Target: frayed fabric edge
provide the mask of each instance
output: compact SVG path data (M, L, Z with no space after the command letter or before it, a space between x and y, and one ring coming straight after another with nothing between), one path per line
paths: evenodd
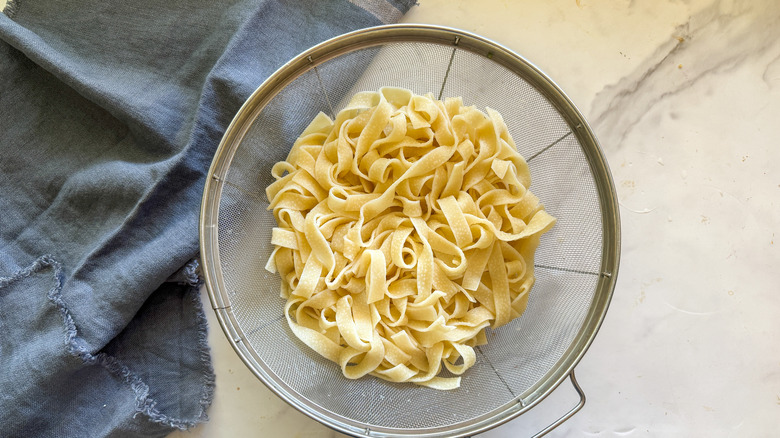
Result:
M64 279L63 266L49 255L43 255L37 259L28 267L20 270L10 277L0 277L0 289L48 268L52 268L55 284L47 294L47 298L55 305L63 319L66 330L66 349L68 353L82 360L85 364L92 365L97 364L129 385L135 395L136 405L136 413L132 416L143 414L153 422L181 430L186 430L208 420L206 412L212 401L215 383L215 377L210 357L207 335L208 331L206 318L202 306L197 286L190 286L188 291L196 312L196 320L199 324L197 341L200 352L200 360L206 370L201 380L202 388L200 401L200 412L194 420L175 419L156 410L156 401L149 396L149 386L142 379L114 357L104 353L93 354L89 352L83 339L79 338L76 325L61 295Z
M6 5L2 12L8 17L12 19L13 19L18 9L18 0L7 0Z
M215 375L211 358L210 347L208 340L208 323L200 295L200 285L203 281L199 281L196 285L191 286L187 293L191 295L190 298L196 313L195 317L198 325L197 334L197 340L199 351L200 359L205 371L202 377L201 383L202 387L201 397L199 401L200 407L200 420L203 422L208 421L208 417L206 413L212 402L215 388ZM199 260L195 259L196 265Z

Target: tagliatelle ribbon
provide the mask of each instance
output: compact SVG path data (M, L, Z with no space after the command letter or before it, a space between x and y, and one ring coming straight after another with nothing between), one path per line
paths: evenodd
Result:
M474 347L487 343L483 329L503 325L524 313L533 281L533 257L541 235L556 223L530 191L530 174L525 160L519 155L501 115L488 107L487 115L455 98L440 101L399 88L384 88L376 92L361 92L332 120L321 112L297 139L286 160L272 167L274 182L265 190L278 225L272 231L271 243L275 247L265 268L281 275L281 296L286 299L285 316L294 334L317 353L338 364L346 377L356 379L368 374L394 382L409 382L441 390L458 388L462 374L477 362ZM457 377L439 377L442 367Z

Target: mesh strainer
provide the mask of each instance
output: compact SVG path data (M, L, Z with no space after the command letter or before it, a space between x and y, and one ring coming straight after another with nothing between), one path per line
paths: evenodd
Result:
M203 199L200 228L202 260L209 296L223 329L245 364L277 395L307 415L339 431L357 436L464 436L481 432L528 411L569 376L581 396L581 403L551 427L561 423L584 404L584 396L574 381L573 369L591 343L605 314L615 284L619 255L619 223L615 191L606 162L587 123L562 91L533 65L507 49L481 37L455 29L420 25L391 25L357 31L329 40L299 55L266 80L245 103L226 132L212 164ZM554 228L542 237L535 259L536 280L525 314L507 325L487 333L488 345L477 348L477 363L463 376L461 389L440 391L408 384L393 384L369 376L355 381L344 378L338 366L318 356L292 334L283 316L284 299L279 298L280 278L262 269L271 251L270 236L275 223L264 193L271 180L270 167L285 158L293 142L320 110L334 116L356 91L376 90L384 86L404 87L420 94L431 92L440 98L462 95L465 104L494 108L502 114L520 152L528 161L533 182L531 188L558 222Z

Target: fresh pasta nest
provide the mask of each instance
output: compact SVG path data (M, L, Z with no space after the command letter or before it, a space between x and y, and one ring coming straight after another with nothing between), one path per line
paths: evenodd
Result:
M520 156L500 114L488 107L486 114L454 97L441 101L403 89L385 87L377 92L358 92L333 121L321 112L297 139L286 160L275 164L271 170L275 179L266 192L278 226L271 231L274 250L265 268L281 276L281 296L286 299L285 314L293 334L319 354L339 364L345 377L355 379L369 374L393 382L410 382L438 389L458 388L461 374L476 362L475 347L486 343L485 327L500 327L523 313L534 281L533 258L541 235L556 222L528 189L531 181L526 161ZM439 377L443 365L454 377Z

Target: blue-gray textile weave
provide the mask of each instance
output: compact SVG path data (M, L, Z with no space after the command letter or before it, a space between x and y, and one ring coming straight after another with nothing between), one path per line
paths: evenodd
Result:
M206 173L222 134L242 103L274 70L308 47L344 32L398 20L412 4L410 0L292 1L146 0L134 2L109 2L94 0L10 0L0 18L0 436L83 437L164 436L176 428L185 429L205 420L215 384L206 339L206 322L198 294L197 264L199 207Z

